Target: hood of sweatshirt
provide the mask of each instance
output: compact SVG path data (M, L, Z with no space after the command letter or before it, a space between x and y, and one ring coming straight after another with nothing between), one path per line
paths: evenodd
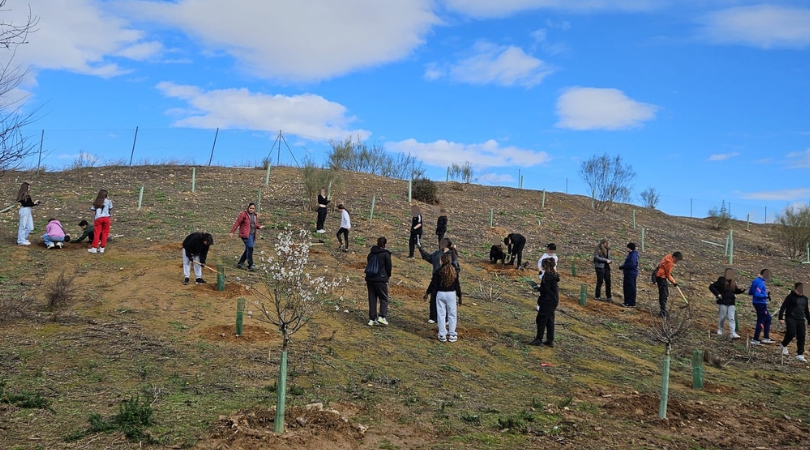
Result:
M555 272L546 272L543 274L543 278L548 277L553 279L558 282L559 282L560 278L559 274Z
M370 253L375 255L381 253L386 252L390 253L390 251L389 250L375 245L371 248Z

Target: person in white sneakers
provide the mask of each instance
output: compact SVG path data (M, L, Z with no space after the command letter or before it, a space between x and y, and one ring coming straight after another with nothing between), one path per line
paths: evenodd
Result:
M722 276L709 286L709 290L715 295L718 308L718 324L717 335L722 336L724 333L724 324L727 320L729 327L729 333L732 339L738 339L741 337L735 332L736 324L735 314L736 310L736 295L744 293L746 291L738 287L734 278L734 269L727 268Z
M777 342L770 338L770 330L772 319L771 315L768 309L768 301L770 301L770 294L766 284L769 280L771 272L767 269L762 269L759 276L753 280L747 293L752 296L752 304L756 312L757 316L754 335L751 341L751 345L770 344ZM760 341L760 332L764 336Z
M49 250L55 247L62 248L66 235L60 221L55 218L50 218L47 224L45 233L42 237L44 243Z
M348 211L343 204L339 204L337 208L341 215L341 226L336 234L338 240L340 244L339 251L348 252L349 240L349 230L351 229L351 225L350 216ZM343 239L340 237L343 236Z
M99 192L90 209L95 212L94 223L94 235L89 253L104 253L110 232L111 222L110 210L114 207L110 199L109 200L107 190L101 189Z
M787 346L795 336L797 344L797 354L796 359L804 363L808 362L804 355L807 325L810 324L810 311L808 308L808 297L803 294L803 283L796 282L793 289L783 302L779 311L779 323L786 325L786 330L784 338L781 344L781 350L783 355L789 355Z

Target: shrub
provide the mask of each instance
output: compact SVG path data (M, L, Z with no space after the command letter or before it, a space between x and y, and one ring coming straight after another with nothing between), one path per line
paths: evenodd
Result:
M342 189L342 177L340 171L330 168L324 169L317 167L310 159L306 159L303 168L304 188L304 204L306 209L313 210L317 210L317 196L321 188L328 188L331 183L332 193Z
M120 430L130 442L141 442L153 444L158 441L144 429L153 424L153 410L147 399L140 401L140 397L136 395L122 402L119 406L119 412L107 421L101 415L94 413L88 417L89 426L86 430L77 432L67 437L66 440L71 441L78 440L92 433L105 432Z
M797 258L805 252L805 247L806 243L810 242L810 206L804 206L800 207L786 207L783 212L776 217L777 228L777 233L779 242L784 248L788 256L792 258Z
M651 209L656 209L660 199L660 195L659 194L654 187L649 187L640 193L640 196L642 200L642 206Z
M47 290L45 294L47 302L48 308L54 311L57 311L62 309L70 304L74 297L77 289L73 284L76 276L75 274L69 277L65 275L64 269L57 278L53 282L46 285Z
M4 403L16 406L20 408L43 409L50 409L49 402L39 394L34 393L27 391L23 391L19 393L10 393L5 391L5 382L0 382L0 403Z
M432 181L425 178L419 178L412 181L412 199L420 201L429 204L438 204L439 202L437 196L437 185Z
M733 218L728 208L723 200L720 207L712 207L708 212L708 217L710 220L710 224L713 229L718 230L722 230L730 228L730 222Z
M335 170L346 170L369 173L391 178L404 179L412 179L422 177L426 171L416 157L399 153L395 156L388 154L382 146L374 145L370 146L361 140L355 140L351 136L343 141L330 140L332 149L328 155L328 167Z
M592 190L595 210L606 211L615 202L627 202L630 198L630 183L636 175L631 166L623 162L620 154L612 158L605 154L601 156L594 156L590 159L581 163L580 172L583 179Z
M33 307L34 303L34 299L24 295L15 295L13 296L4 296L0 297L0 324L9 323L20 320L32 320L37 314Z

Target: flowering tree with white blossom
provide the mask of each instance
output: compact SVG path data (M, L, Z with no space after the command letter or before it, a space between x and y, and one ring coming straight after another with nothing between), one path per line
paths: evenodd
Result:
M274 249L274 254L267 255L263 252L262 260L264 264L263 282L267 288L267 294L258 294L263 298L255 302L262 313L258 320L271 323L277 327L283 337L282 354L277 390L278 394L275 424L275 432L283 433L284 401L286 386L286 363L287 347L292 336L312 319L322 306L322 297L345 282L349 282L349 277L327 276L328 269L320 276L313 276L306 270L309 262L310 237L305 229L296 234L291 229L286 229L278 234Z

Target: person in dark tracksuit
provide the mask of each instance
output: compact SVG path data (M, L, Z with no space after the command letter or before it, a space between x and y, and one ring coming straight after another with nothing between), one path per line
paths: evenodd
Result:
M325 233L324 226L327 215L327 208L330 201L327 197L327 193L325 188L321 188L317 198L317 202L318 206L317 215L316 232L320 234Z
M751 341L751 345L771 344L777 342L770 338L770 331L772 319L771 315L768 309L768 303L770 300L770 293L768 289L767 284L770 278L770 273L769 269L762 269L759 276L753 280L749 288L748 294L752 296L752 304L756 313L756 322L754 335ZM764 337L760 340L761 332Z
M555 312L559 303L559 291L558 287L559 279L559 275L556 271L556 261L552 258L546 258L542 263L543 274L540 285L540 294L538 299L536 323L537 327L537 331L536 338L528 344L536 346L545 346L553 348L555 320ZM544 332L547 340L543 341Z
M516 268L520 268L522 263L522 253L526 243L526 239L523 235L516 233L512 233L503 239L503 243L507 245L507 253L511 259L506 264L510 265L515 263L515 259L517 259L517 263Z
M385 248L388 240L384 237L377 238L377 245L372 247L367 258L367 263L371 262L372 258L377 258L377 265L378 269L377 273L366 273L365 278L368 291L369 316L368 326L381 325L389 325L386 318L388 311L389 300L388 287L388 282L391 276L392 271L391 252ZM376 308L379 302L379 314Z
M602 239L595 250L593 256L593 262L597 279L595 293L595 299L602 302L601 293L601 289L604 282L606 298L605 301L612 304L610 266L611 262L610 255L609 243L606 239Z
M451 262L456 271L457 275L460 274L461 269L457 259L458 255L450 239L444 237L439 244L440 249L431 254L425 251L421 245L418 248L422 259L431 263L433 268L432 270L433 274L441 268L441 264L440 259L443 253L451 253ZM429 318L428 323L434 323L437 321L436 292L431 292L429 308Z
M627 246L628 254L625 260L619 269L623 271L623 289L624 301L621 306L631 308L636 307L637 287L639 256L636 250L636 244L631 242Z
M783 355L789 355L787 346L795 336L797 343L797 354L796 359L804 363L808 362L804 355L807 326L810 322L810 309L808 309L808 297L803 294L803 283L797 282L791 292L785 299L779 311L779 323L786 325L786 330L784 338L781 344L781 350Z
M423 232L422 221L422 217L419 206L411 206L411 212L412 220L410 228L409 247L409 254L408 258L414 258L414 254L416 246L421 247L421 237Z
M440 215L437 220L436 233L439 242L444 238L447 231L447 227L448 223L447 213L446 209L442 208L440 210Z

